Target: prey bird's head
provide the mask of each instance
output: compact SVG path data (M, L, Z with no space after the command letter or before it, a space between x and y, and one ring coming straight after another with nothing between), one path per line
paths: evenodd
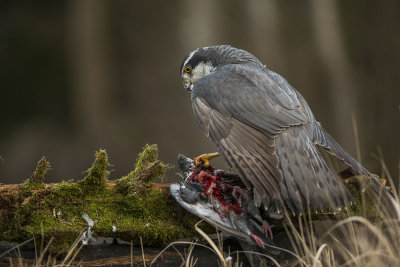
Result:
M229 64L242 64L251 63L262 64L251 54L243 50L232 47L228 45L221 45L219 46L214 46L198 48L188 53L181 64L180 73L184 88L190 91L198 80L212 73L222 66Z

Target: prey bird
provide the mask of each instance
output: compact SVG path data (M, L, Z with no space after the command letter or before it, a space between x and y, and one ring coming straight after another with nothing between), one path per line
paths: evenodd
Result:
M254 204L265 209L270 216L281 214L283 207L294 213L303 213L307 203L316 211L341 208L354 201L353 196L329 167L317 148L319 146L324 148L358 173L370 176L371 188L387 198L389 194L376 178L372 175L342 148L321 126L316 120L306 101L298 91L294 88L280 75L268 69L253 55L249 52L226 45L197 48L186 55L180 68L180 75L185 89L191 92L191 98L194 115L201 130L215 145L219 153L229 165L237 170L244 185L253 192ZM195 159L205 165L208 164L209 157L205 154Z

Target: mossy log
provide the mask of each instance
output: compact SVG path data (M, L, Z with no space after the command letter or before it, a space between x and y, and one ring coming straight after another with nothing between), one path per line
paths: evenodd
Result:
M37 167L30 179L19 185L0 185L0 240L20 242L32 237L48 239L54 237L51 248L53 252L66 252L74 241L89 225L82 216L85 212L94 222L91 232L96 236L119 238L139 246L141 237L145 246L162 246L180 238L196 236L193 225L199 219L181 209L169 193L169 184L154 183L162 180L170 166L165 164L158 160L158 150L156 145L146 145L138 157L134 170L120 179L113 181L108 181L110 163L105 149L95 153L95 160L88 170L85 178L77 182L72 180L54 184L44 184L44 177L50 167L50 163L43 157L38 163ZM326 216L340 218L351 215L365 215L374 221L379 220L380 215L371 201L364 199L360 193L359 178L353 177L344 179L347 186L356 198L356 203L344 212L333 215L333 213L313 214L313 220L326 219Z
M130 174L115 181L108 181L109 168L108 158L105 150L96 151L94 163L83 180L76 182L70 180L55 184L44 184L43 179L50 165L44 158L40 160L32 177L20 185L0 185L0 240L19 242L34 237L39 238L43 235L46 240L54 237L51 249L55 252L66 252L73 242L89 225L82 217L85 212L95 222L91 230L94 236L121 238L138 246L140 236L145 246L161 246L181 238L195 235L192 225L198 220L194 216L182 210L170 195L168 185L154 182L163 178L170 167L158 160L158 150L156 145L146 145L139 155L135 168Z

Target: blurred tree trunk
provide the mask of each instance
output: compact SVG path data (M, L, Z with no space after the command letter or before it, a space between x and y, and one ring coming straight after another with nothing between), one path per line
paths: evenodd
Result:
M249 20L249 24L248 26L252 48L257 52L257 57L268 59L267 68L272 62L279 63L283 54L281 47L281 40L279 30L280 30L278 16L277 2L271 1L255 0L257 1L250 1L246 2L247 13Z
M333 117L334 127L331 133L351 154L355 155L355 147L352 132L352 125L350 115L354 112L358 110L358 103L355 97L356 85L352 76L354 73L352 70L350 62L347 59L339 23L339 17L337 3L333 0L311 0L312 15L315 38L322 63L326 69L329 80L327 82L326 88L321 88L321 90L328 90L330 94L332 106L330 108L333 112Z
M97 136L104 123L109 115L109 107L112 103L113 88L112 87L112 75L111 60L109 50L109 42L110 34L109 32L108 5L106 1L94 1L96 0L83 1L75 0L70 2L68 26L69 30L69 38L70 42L69 47L72 77L73 77L73 102L75 106L73 112L74 121L78 124L77 126L93 138Z
M180 3L183 4L183 9L180 27L181 34L180 35L182 39L181 41L185 43L185 47L191 47L192 49L203 46L207 46L214 45L212 42L216 39L217 35L218 26L213 19L218 16L217 11L218 2L210 0L206 0L202 1L184 1Z

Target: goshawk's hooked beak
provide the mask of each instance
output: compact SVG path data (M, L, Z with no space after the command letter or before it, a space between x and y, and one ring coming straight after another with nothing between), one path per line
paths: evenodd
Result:
M192 90L193 85L191 81L184 81L184 88L189 91L193 91Z

